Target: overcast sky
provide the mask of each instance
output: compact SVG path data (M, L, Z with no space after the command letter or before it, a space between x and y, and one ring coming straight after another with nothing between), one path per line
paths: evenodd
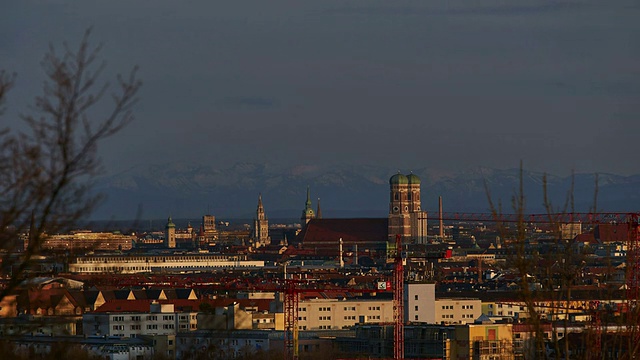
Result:
M571 171L640 174L637 158L640 151L640 4L637 0L537 1L518 0L452 1L293 0L289 1L123 1L24 0L5 2L0 8L0 67L18 73L18 85L10 96L3 122L11 124L15 115L40 91L43 77L39 65L48 44L77 43L86 28L93 27L92 41L105 45L102 54L107 62L107 75L125 71L138 64L144 82L134 124L102 146L101 153L109 172L145 163L192 161L223 168L237 162L265 162L288 165L346 163L383 164L405 169L424 167L451 170L464 170L479 166L515 168L522 159L526 168L563 175Z

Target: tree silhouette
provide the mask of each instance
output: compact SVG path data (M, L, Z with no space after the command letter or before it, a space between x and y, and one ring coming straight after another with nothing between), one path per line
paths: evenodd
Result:
M33 105L19 118L25 123L25 130L6 128L0 130L0 244L3 271L10 277L5 282L0 293L0 300L14 289L26 276L33 259L47 235L65 231L89 214L101 200L101 196L92 192L92 180L101 170L101 163L97 152L99 143L118 132L133 120L132 108L136 102L141 83L136 76L137 68L133 68L127 76L117 76L115 87L100 80L106 64L99 60L101 46L90 46L90 29L88 29L76 50L64 42L61 53L51 45L41 62L46 78L41 95L35 97ZM0 70L0 107L6 103L7 96L17 79L15 74ZM105 95L110 95L112 103L104 110Z

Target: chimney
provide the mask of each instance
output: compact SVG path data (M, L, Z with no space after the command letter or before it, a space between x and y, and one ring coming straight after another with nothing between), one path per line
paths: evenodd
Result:
M341 237L339 240L339 264L340 268L344 268L343 251L343 241Z

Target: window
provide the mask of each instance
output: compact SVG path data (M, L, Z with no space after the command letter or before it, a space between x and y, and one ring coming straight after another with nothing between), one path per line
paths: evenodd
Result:
M418 296L419 295L415 295L414 299L417 300L419 299Z
M417 315L415 315L415 320L418 321L419 320L419 316Z
M415 311L418 311L418 307L417 304L415 307Z

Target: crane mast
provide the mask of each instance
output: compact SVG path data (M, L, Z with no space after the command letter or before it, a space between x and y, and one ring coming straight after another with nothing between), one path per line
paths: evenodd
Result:
M404 272L402 238L399 233L396 237L396 249L394 275L394 294L393 298L394 312L394 352L393 359L395 360L404 359L404 303L403 299L404 279Z

